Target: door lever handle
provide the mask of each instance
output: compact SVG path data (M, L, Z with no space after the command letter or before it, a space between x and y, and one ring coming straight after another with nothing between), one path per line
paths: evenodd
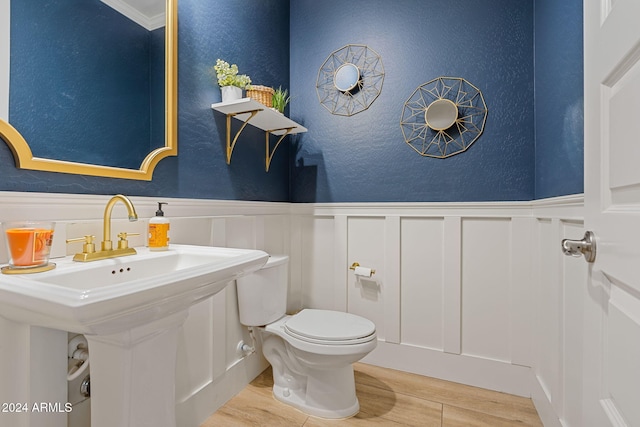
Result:
M590 263L594 262L596 257L596 241L594 233L591 231L586 231L583 239L579 240L562 239L562 249L564 254L568 256L581 257L579 256L584 255L586 261Z

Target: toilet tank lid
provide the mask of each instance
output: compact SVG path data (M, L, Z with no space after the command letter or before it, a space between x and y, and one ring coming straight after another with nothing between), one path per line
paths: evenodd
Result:
M289 261L287 260L290 258L286 255L270 255L266 263L262 268L264 269L273 267L278 266L284 264Z

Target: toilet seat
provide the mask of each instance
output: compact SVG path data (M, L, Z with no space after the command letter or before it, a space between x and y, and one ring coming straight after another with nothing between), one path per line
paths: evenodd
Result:
M369 320L353 314L327 310L305 309L295 315L290 317L284 322L283 329L286 334L294 338L310 343L328 345L351 345L365 343L376 338L375 324Z

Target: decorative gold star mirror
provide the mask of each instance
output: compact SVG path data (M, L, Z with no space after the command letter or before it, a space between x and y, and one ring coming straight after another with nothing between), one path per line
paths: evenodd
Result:
M381 93L384 76L384 70L380 56L375 51L364 45L349 44L331 53L319 70L316 85L317 94L320 102L327 110L336 115L351 116L367 109Z
M405 103L400 123L405 142L421 155L427 157L446 158L465 151L476 141L483 132L487 114L487 107L481 91L463 78L449 77L439 77L419 86Z

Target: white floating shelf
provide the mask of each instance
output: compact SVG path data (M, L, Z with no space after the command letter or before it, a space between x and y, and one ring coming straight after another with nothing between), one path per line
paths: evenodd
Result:
M286 133L285 129L291 129L289 133L293 134L307 132L307 129L280 113L251 98L243 98L239 100L228 102L223 102L212 104L211 108L226 115L230 115L239 120L245 122L251 117L251 111L260 110L253 118L251 118L249 124L263 130L276 135L281 135Z
M249 124L265 131L265 169L268 173L272 158L276 150L286 135L307 132L307 129L280 113L250 98L244 98L235 101L212 104L211 108L226 115L227 124L226 137L226 162L230 165L232 153L238 138L248 123ZM243 123L233 139L231 139L231 120L232 116ZM271 150L270 135L280 136Z

